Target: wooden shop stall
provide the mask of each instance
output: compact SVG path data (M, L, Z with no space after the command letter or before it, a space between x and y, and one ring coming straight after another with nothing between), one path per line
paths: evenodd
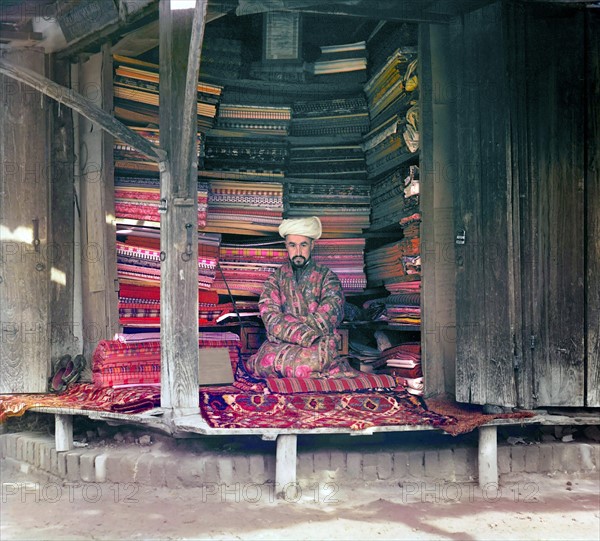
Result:
M595 2L410 1L200 0L185 10L180 2L98 0L61 5L42 1L34 13L21 1L1 12L2 166L0 210L1 394L46 393L57 359L82 354L87 363L79 380L101 389L155 384L156 407L140 414L72 407L68 413L57 404L38 405L34 410L57 414L57 446L67 449L72 441L71 413L151 425L172 434L257 434L277 441L277 481L295 481L296 434L439 429L439 425L390 423L350 427L217 426L199 407L198 385L203 375L203 359L225 349L235 366L256 350L264 338L256 305L262 282L285 256L276 228L282 218L318 214L325 227L314 256L340 274L348 305L340 349L361 371L395 377L413 397L453 396L458 403L537 410L535 416L490 420L480 426L480 467L480 483L495 478L496 425L506 422L597 423L588 414L600 405L600 176L599 172L600 12ZM147 355L135 374L109 357L137 347ZM543 417L548 408L566 408L559 417ZM563 413L587 412L583 420Z

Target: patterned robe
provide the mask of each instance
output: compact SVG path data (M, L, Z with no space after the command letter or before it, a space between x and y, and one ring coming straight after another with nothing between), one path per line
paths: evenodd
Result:
M259 308L267 333L267 340L261 346L258 352L249 359L247 368L255 377L339 377L354 374L347 362L339 358L337 348L340 338L336 330L344 316L344 297L340 280L334 272L310 259L303 269L295 271L289 261L276 270L267 280L259 302Z

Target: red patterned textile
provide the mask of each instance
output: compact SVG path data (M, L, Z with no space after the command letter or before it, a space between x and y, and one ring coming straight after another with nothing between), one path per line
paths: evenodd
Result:
M118 385L130 385L159 384L161 380L160 353L160 341L154 341L135 343L127 343L117 340L108 341L104 340L97 345L92 358L92 377L94 384L98 387L110 387ZM240 339L212 336L211 333L201 333L199 344L199 349L212 348L227 348L234 372L237 368L240 352Z
M268 388L271 392L284 394L318 392L337 392L363 390L368 389L372 390L377 389L394 389L397 385L395 378L389 375L364 374L357 377L339 378L276 378L272 377L266 378L266 383Z
M84 383L70 385L64 393L58 394L32 394L0 395L0 422L4 422L9 417L22 415L29 409L35 407L45 407L75 409L85 409L107 411L123 413L137 413L160 406L160 388L147 386L123 389L105 388L99 388L91 384Z
M456 423L456 419L438 414L427 410L419 399L402 390L386 392L310 393L289 395L275 394L243 393L230 386L200 390L200 408L210 426L221 428L283 428L308 429L330 427L349 428L355 430L362 430L373 426L394 425L428 425L445 430Z

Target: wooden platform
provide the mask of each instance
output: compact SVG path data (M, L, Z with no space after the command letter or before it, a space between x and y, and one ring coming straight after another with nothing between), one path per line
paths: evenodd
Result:
M394 425L370 427L362 430L353 430L349 428L283 429L275 428L212 428L200 414L172 416L170 411L159 407L140 414L123 414L110 412L70 408L66 409L43 407L35 407L30 410L38 413L53 414L55 418L55 443L57 451L66 451L73 448L73 416L78 415L85 416L91 419L142 425L161 431L175 437L185 437L195 433L204 436L258 436L267 441L276 441L276 486L284 487L296 482L297 454L297 435L342 434L357 436L367 436L378 433L433 431L445 433L440 429L425 425ZM479 437L478 458L479 484L482 488L490 483L498 484L497 447L497 426L536 425L556 426L561 425L600 425L600 412L555 412L539 411L535 416L527 418L509 419L497 419L478 427Z

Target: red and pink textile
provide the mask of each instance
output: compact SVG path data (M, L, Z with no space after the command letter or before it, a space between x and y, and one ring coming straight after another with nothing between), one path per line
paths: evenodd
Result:
M92 376L94 384L98 387L111 387L119 385L132 385L159 384L161 380L160 349L160 341L138 342L124 342L120 340L104 340L99 343L94 352L92 360ZM240 341L238 336L232 333L210 332L200 333L199 348L227 348L234 372L239 361L240 349Z

